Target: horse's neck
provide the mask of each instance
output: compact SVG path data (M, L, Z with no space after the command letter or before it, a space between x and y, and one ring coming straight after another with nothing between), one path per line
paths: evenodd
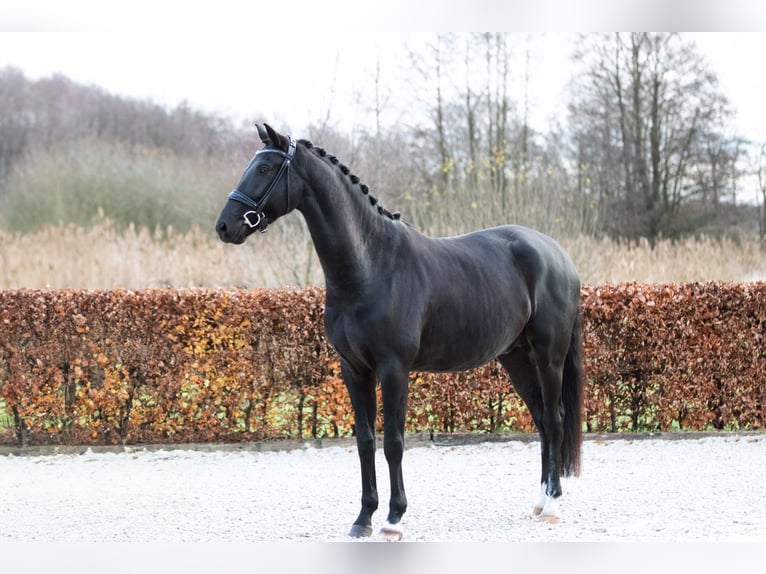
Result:
M391 254L398 235L392 228L396 223L379 214L369 202L368 197L345 181L341 175L337 174L331 179L331 184L324 178L308 179L309 192L304 198L300 209L307 223L315 248L323 269L328 290L352 294L362 292L374 276L391 263Z

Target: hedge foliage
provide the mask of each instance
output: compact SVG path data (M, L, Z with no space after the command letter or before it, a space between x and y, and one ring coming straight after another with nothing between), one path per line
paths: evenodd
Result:
M731 429L763 429L766 395L766 282L753 283L660 284L642 285L633 284L583 288L584 347L588 394L585 417L588 430L608 430Z
M322 288L264 290L157 290L135 291L16 290L0 291L0 397L11 425L0 429L0 442L26 444L106 444L160 442L235 441L351 435L354 421L340 374L339 360L324 337ZM734 283L585 286L582 299L584 367L587 384L584 419L588 431L699 429L763 429L766 397L766 283ZM411 373L408 430L503 432L534 430L530 416L499 365L492 363L477 370L447 374Z

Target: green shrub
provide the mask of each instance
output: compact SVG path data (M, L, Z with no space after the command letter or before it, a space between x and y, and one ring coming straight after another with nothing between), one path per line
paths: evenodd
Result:
M194 224L209 227L218 213L226 194L236 181L238 170L223 160L212 158L196 158L179 156L170 151L113 143L90 139L35 152L25 162L14 169L4 187L5 191L0 200L0 225L10 230L26 232L47 224L73 224L86 226L101 212L119 225L164 229L169 226L185 232Z

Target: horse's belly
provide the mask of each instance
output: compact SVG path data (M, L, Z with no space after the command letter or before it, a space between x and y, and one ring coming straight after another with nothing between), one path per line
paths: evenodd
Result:
M507 352L513 345L520 333L522 327L512 328L506 324L505 328L497 328L473 329L466 327L455 329L446 329L428 334L421 339L421 344L412 370L435 372L458 371L479 367Z
M490 355L458 357L434 356L418 357L412 368L413 371L432 372L447 372L468 370L479 367L489 362L497 357L500 353Z

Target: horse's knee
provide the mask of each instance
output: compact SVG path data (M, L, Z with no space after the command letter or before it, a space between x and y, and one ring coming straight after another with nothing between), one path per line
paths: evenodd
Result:
M404 437L394 433L394 436L384 435L384 452L387 462L400 462L403 456L404 448Z
M364 456L374 454L376 447L376 440L374 434L367 432L358 432L356 439L357 449L360 456Z

